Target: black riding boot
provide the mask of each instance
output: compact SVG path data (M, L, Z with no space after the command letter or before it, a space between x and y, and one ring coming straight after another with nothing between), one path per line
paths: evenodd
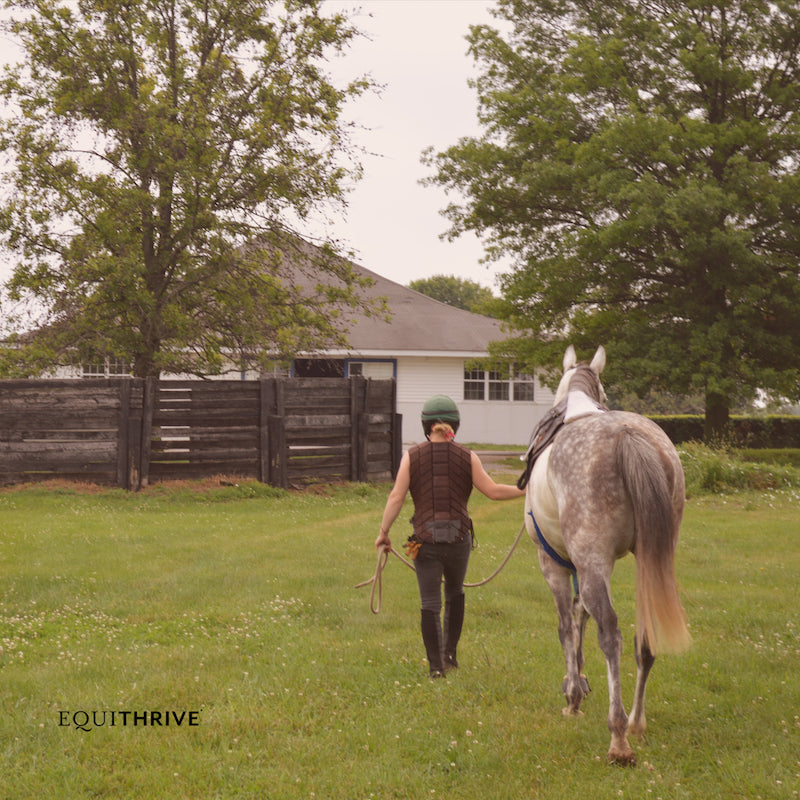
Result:
M465 606L465 595L461 593L445 603L444 634L445 638L444 653L444 667L446 671L458 667L456 652L463 625Z
M426 651L429 667L431 677L441 677L445 674L441 655L441 623L438 615L433 611L426 609L421 609L421 629L423 641Z

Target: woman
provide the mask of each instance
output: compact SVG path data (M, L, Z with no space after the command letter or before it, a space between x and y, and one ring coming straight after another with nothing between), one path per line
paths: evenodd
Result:
M457 667L456 651L464 619L464 599L463 584L473 543L472 524L466 507L473 486L493 501L524 497L525 492L512 485L497 484L486 472L476 454L453 441L461 416L454 401L443 394L429 399L423 407L421 419L427 442L413 447L403 455L394 486L386 503L379 534L374 545L380 549L391 547L389 531L401 510L409 489L414 503L413 533L408 542L408 552L414 559L421 601L421 630L431 677L442 677L447 670ZM444 620L441 619L441 587L444 578Z

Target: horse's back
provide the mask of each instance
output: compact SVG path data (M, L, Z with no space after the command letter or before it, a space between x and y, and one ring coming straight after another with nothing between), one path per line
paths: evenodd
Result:
M677 479L682 473L679 457L672 443L661 428L649 419L634 413L619 411L609 411L604 413L588 415L566 425L559 433L553 444L549 465L551 475L555 473L563 479L570 479L576 475L583 475L598 480L614 481L616 471L617 444L622 437L630 437L636 440L636 446L660 459L665 469Z

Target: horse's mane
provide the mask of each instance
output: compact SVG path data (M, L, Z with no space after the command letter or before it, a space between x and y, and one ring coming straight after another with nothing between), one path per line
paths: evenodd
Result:
M601 399L600 383L599 378L592 368L588 364L582 363L577 365L569 383L569 391L582 391L594 400L600 403Z

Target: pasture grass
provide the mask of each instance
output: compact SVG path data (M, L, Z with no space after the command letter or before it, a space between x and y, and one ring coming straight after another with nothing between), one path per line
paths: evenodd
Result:
M648 735L634 744L640 764L631 770L607 766L605 669L592 624L587 634L587 671L594 690L578 720L561 717L563 668L552 599L537 566L534 545L524 538L505 570L487 586L469 590L459 670L439 682L429 680L418 625L418 596L412 571L393 558L384 572L383 612L370 614L367 589L352 588L375 570L374 540L388 486L353 485L290 493L244 483L217 488L156 486L138 494L65 487L28 487L0 492L0 699L0 764L3 798L301 798L363 800L370 798L632 798L796 798L800 789L800 613L796 600L800 558L800 493L790 489L694 496L687 508L676 565L695 643L686 654L658 659L648 688ZM492 503L479 496L470 503L479 539L467 580L488 576L506 554L521 524L521 503ZM612 588L625 642L622 685L629 706L633 687L633 559L618 563ZM197 724L146 725L120 724L121 712L197 712ZM75 711L107 712L104 725L76 727ZM408 505L392 532L397 549L407 533Z
M685 474L687 495L691 497L700 493L722 493L743 490L770 490L778 488L800 488L800 467L796 462L796 451L789 449L784 451L768 450L739 450L726 446L710 447L701 443L691 442L682 444L678 448Z

